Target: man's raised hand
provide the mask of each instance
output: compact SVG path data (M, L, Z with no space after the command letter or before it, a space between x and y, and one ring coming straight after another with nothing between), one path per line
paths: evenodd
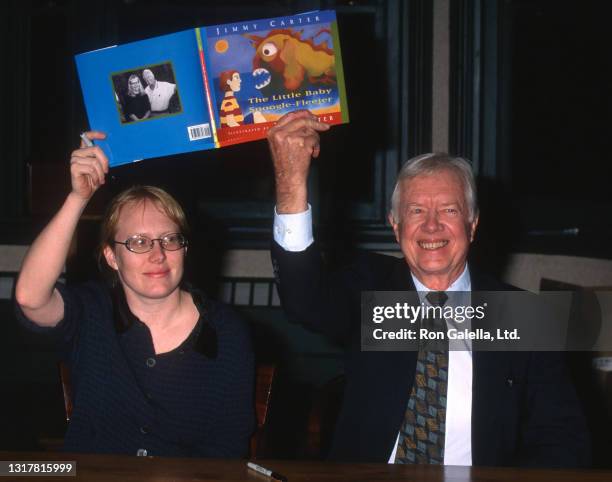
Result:
M270 129L267 135L274 166L276 185L276 209L279 214L286 214L307 211L307 180L311 159L318 157L320 150L320 143L319 132L330 130L330 126L319 121L315 115L306 110L302 110L289 113L282 117L274 127Z

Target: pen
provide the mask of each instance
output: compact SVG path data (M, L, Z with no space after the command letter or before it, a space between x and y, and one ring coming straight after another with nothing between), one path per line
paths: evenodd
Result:
M93 147L94 145L92 141L87 137L85 133L81 133L80 137L83 141L85 143L86 147Z
M284 476L273 471L265 468L252 462L248 462L247 467L257 472L265 475L279 481L283 482L287 482L288 479Z

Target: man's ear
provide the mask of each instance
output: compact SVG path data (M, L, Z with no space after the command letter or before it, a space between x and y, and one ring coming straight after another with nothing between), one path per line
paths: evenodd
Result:
M476 214L473 221L469 224L470 234L470 242L473 242L475 235L476 230L479 222L479 214Z
M117 270L118 270L118 266L116 261L115 254L111 247L108 245L104 248L103 252L105 259L107 263L112 269Z
M392 213L393 212L389 212L388 216L388 220L391 225L394 232L395 238L398 244L400 243L399 232L399 223L396 222Z

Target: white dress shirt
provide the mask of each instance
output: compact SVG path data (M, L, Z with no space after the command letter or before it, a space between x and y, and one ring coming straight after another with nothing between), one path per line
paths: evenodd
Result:
M154 112L164 111L168 109L170 100L174 93L177 85L164 81L156 81L155 87L153 90L149 85L144 89L149 99L151 107L151 111Z
M444 456L444 465L472 465L471 438L472 380L472 353L470 349L459 351L449 351L449 359L447 393L446 422ZM275 208L274 225L274 239L284 250L295 252L303 251L313 243L311 208L309 204L307 211L295 214L278 214ZM467 264L461 275L446 291L456 291L471 292L471 281ZM424 293L431 290L420 282L416 277L412 275L413 283L422 298ZM398 437L389 458L389 463L394 463L399 437L398 427Z

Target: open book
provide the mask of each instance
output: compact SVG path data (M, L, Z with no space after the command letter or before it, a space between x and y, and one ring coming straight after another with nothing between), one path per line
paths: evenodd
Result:
M285 113L305 108L317 115L322 122L336 124L349 122L337 24L334 11L316 11L285 17L271 18L198 28L80 54L75 58L91 129L105 131L107 140L96 142L105 152L112 167L149 158L215 148L264 138L268 129Z

